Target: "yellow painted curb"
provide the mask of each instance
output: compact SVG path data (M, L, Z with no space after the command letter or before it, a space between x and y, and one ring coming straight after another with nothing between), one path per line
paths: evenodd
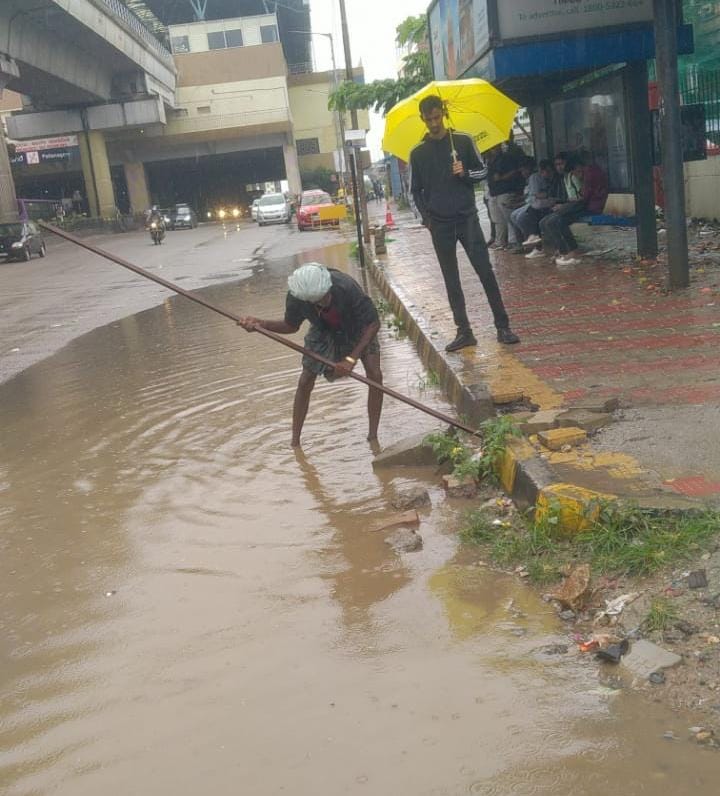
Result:
M608 501L617 499L612 495L598 492L571 484L557 483L541 489L536 502L535 517L537 521L554 515L558 515L558 529L561 533L572 535L588 529L599 517L601 505Z
M524 461L533 457L536 453L535 449L529 444L525 438L513 438L508 441L504 450L495 465L495 472L504 490L512 496L518 467L518 463Z

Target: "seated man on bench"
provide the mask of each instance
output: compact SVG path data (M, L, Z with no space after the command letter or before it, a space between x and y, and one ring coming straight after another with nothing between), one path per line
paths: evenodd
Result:
M565 186L567 201L554 205L552 213L540 221L540 231L545 253L552 249L557 253L556 264L566 266L579 264L579 253L577 241L569 228L584 215L602 212L608 195L608 185L607 176L600 167L592 163L589 153L583 152L570 157L566 165Z

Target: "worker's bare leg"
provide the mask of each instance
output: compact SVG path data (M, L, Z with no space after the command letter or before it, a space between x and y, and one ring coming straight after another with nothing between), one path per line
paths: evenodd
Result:
M381 415L384 394L380 390L369 388L367 408L368 408L369 431L367 439L371 441L377 440L377 435L379 423ZM367 378L380 384L384 383L380 363L380 353L367 353L362 358Z
M311 371L303 368L295 394L293 410L292 437L291 443L293 447L299 447L301 434L309 406L310 398L316 379L316 375Z

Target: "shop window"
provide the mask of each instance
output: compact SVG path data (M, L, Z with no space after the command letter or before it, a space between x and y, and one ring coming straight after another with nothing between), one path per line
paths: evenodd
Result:
M317 138L308 138L304 139L297 139L296 142L297 153L299 156L320 154L319 139Z
M189 36L178 36L171 38L171 48L173 53L186 53L190 52L189 41Z
M266 25L260 27L261 37L262 43L272 43L278 41L278 31L276 25Z

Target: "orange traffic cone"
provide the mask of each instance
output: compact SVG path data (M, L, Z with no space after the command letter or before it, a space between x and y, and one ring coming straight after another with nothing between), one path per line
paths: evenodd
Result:
M395 223L388 203L386 203L386 213L385 224L386 228L391 229L395 229Z

